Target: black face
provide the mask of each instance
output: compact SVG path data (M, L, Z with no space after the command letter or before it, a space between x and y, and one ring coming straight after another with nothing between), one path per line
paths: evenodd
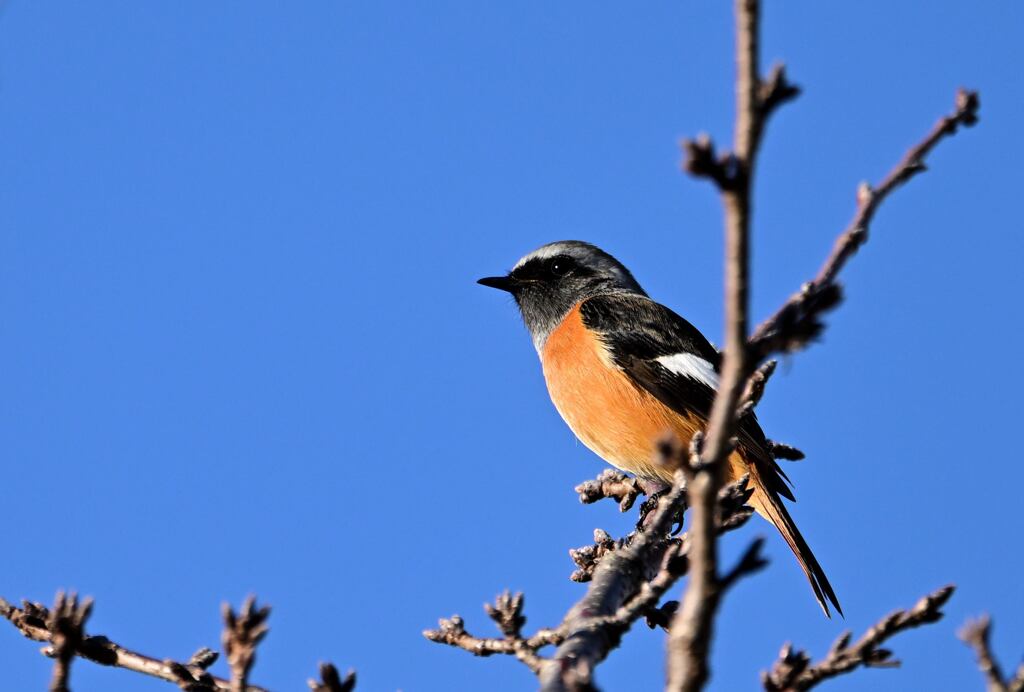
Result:
M506 276L481 279L478 283L512 293L538 348L550 332L573 307L586 298L603 293L624 291L643 294L642 290L627 270L611 256L592 245L578 241L562 241L547 245L531 254Z
M578 284L580 279L587 277L594 277L595 273L578 263L576 259L568 255L563 254L543 259L533 259L512 271L509 275L501 277L489 277L478 280L480 284L509 292L514 295L546 288L555 290L561 284Z
M602 276L573 257L566 254L560 254L552 257L531 259L508 274L509 289L518 304L527 326L534 336L544 338L576 304L585 298L600 293L609 284L610 276Z
M575 278L581 278L594 275L593 271L588 270L577 262L574 258L568 255L563 254L543 259L533 259L513 271L510 275L514 293L517 286L521 288L531 284L548 284L553 285Z

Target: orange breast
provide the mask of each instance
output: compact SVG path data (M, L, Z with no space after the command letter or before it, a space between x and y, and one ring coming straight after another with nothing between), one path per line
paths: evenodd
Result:
M685 444L706 421L694 416L683 416L665 406L652 395L634 385L613 362L607 350L595 335L583 326L578 304L549 336L542 350L542 363L549 394L558 411L577 437L589 448L609 463L623 470L645 477L671 481L672 471L656 464L657 442L670 432Z

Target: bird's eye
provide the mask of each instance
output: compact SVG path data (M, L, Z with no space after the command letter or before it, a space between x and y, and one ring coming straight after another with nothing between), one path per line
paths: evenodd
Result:
M548 271L555 277L562 277L569 273L575 265L574 261L570 257L564 256L559 256L551 259L548 264Z

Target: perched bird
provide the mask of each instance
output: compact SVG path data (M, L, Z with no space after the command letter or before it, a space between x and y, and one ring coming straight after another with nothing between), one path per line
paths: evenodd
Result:
M586 446L613 466L636 475L648 493L668 487L674 471L658 463L658 444L670 432L684 444L705 427L719 382L720 354L694 326L668 308L650 299L626 267L601 249L579 240L549 243L523 257L507 275L480 279L478 283L512 293L541 360L549 395L567 425ZM794 553L826 615L829 601L841 615L842 609L823 570L780 499L794 499L786 477L771 454L768 442L753 413L740 421L737 449L728 457L726 477L731 481L749 475L752 507L777 528Z

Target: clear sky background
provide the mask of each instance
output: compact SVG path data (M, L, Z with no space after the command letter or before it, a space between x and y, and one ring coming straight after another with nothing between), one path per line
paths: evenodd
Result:
M565 551L588 542L595 526L623 534L631 523L611 505L581 506L571 488L604 467L564 426L548 400L534 351L509 298L474 284L545 241L590 239L622 259L651 294L721 341L721 214L713 189L680 173L678 139L704 131L728 140L732 121L732 19L726 2L302 2L10 2L0 12L0 437L4 474L0 596L50 602L59 587L96 597L90 629L155 656L185 658L199 646L219 646L219 605L255 593L275 609L252 679L275 689L300 689L322 658L358 670L362 690L522 690L535 682L516 660L481 659L425 641L419 632L456 611L482 636L495 632L480 606L505 587L526 592L528 627L554 625L582 592ZM945 112L960 84L982 91L982 123L941 146L923 175L884 205L869 243L845 273L849 299L831 318L823 343L782 363L759 412L768 435L804 448L809 459L788 468L800 501L793 511L841 597L847 620L825 620L784 542L759 518L723 542L728 557L764 534L772 566L730 593L720 616L712 689L751 689L786 639L821 655L845 626L856 630L948 582L959 586L942 624L901 635L893 644L904 668L858 673L830 690L981 689L981 678L955 631L970 614L994 613L996 649L1009 669L1024 651L1020 499L1021 188L1024 6L1014 2L827 3L767 2L763 62L782 57L806 93L771 122L757 182L753 312L762 319L813 273L852 214L857 182L877 179ZM660 688L665 636L641 626L597 673L605 690ZM0 625L0 658L6 690L44 689L50 663L10 627ZM80 662L72 671L76 690L166 690L164 683Z

